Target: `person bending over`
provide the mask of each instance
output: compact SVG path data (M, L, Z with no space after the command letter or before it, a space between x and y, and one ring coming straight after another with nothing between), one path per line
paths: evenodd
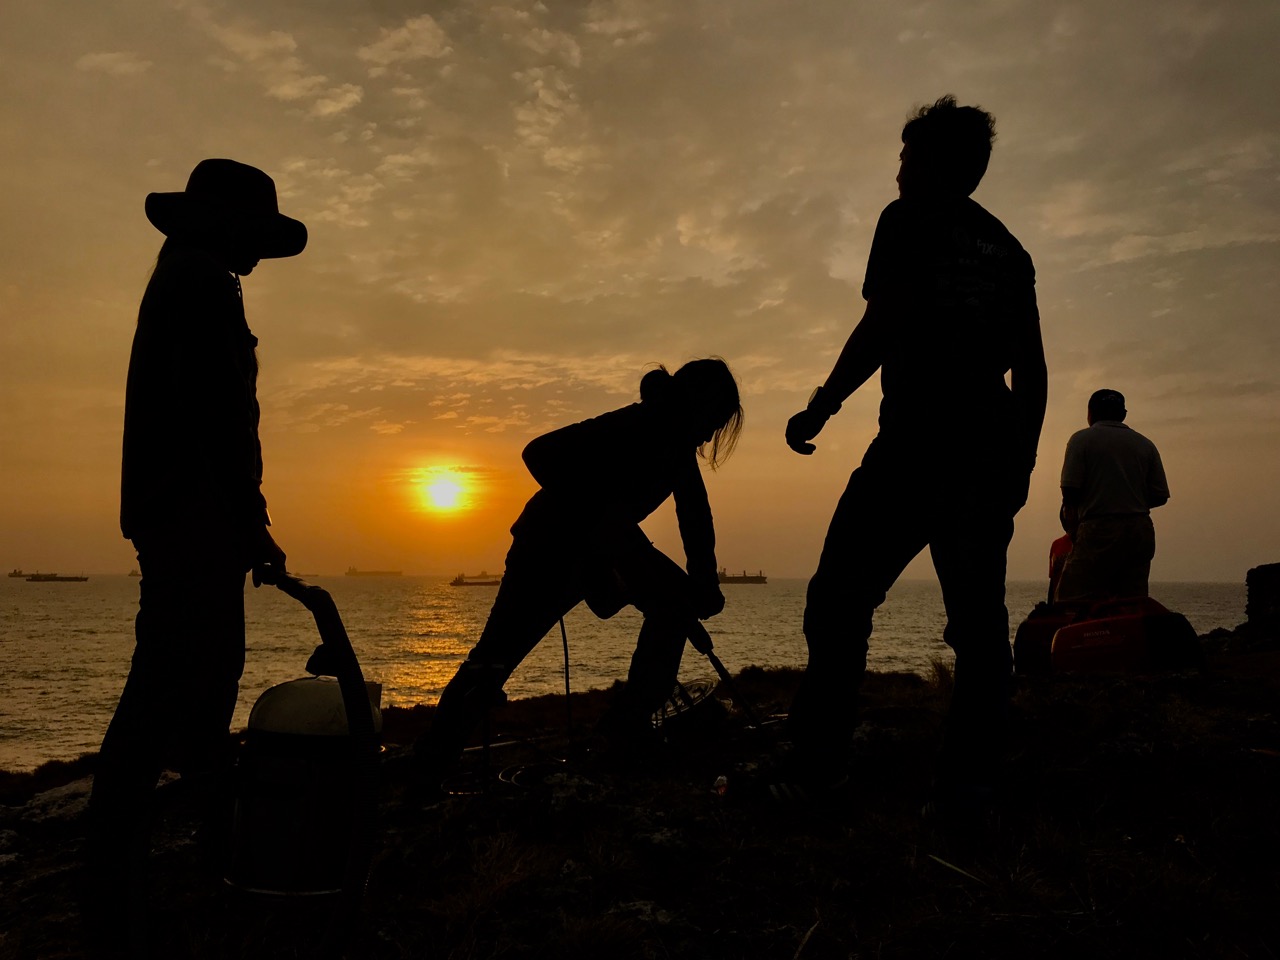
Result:
M456 765L466 741L517 666L564 615L584 600L596 615L607 619L629 602L645 615L624 690L601 723L601 731L616 743L631 744L653 733L649 717L672 694L690 622L719 614L725 605L718 578L713 520L698 458L717 468L732 452L744 421L737 385L725 361L712 357L689 362L671 374L663 367L645 374L640 385L640 402L542 435L527 444L522 459L540 486L511 528L513 539L495 601L481 636L443 692L431 727L414 747L425 781L433 787ZM686 561L684 570L650 543L638 524L673 495Z

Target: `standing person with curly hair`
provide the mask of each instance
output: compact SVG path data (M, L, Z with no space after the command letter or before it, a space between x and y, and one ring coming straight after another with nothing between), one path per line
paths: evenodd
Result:
M418 742L415 750L430 791L457 762L467 739L516 667L566 613L584 599L595 614L607 619L628 603L645 614L624 690L600 728L616 745L635 746L653 732L648 717L671 695L691 622L717 615L725 606L718 579L713 520L698 458L717 468L731 453L744 421L737 384L725 361L713 358L688 362L671 375L664 367L645 374L640 385L640 402L556 430L530 441L522 459L540 486L512 527L513 540L498 593L480 639L443 692L430 730ZM638 524L673 495L686 562L683 570L651 543Z
M809 584L803 624L810 658L789 722L800 772L830 769L826 760L846 747L857 719L847 692L863 679L874 612L909 562L927 545L941 585L948 620L943 639L955 650L955 688L935 782L934 807L973 811L986 805L995 779L1012 671L1005 592L1006 555L1015 515L1025 502L1047 400L1047 379L1031 258L1003 224L970 197L986 171L995 133L992 115L947 96L918 111L903 127L897 199L886 207L877 223L862 290L867 307L825 381L787 425L786 443L799 454L813 454L813 440L850 395L879 370L883 394L878 432L836 506L816 572Z

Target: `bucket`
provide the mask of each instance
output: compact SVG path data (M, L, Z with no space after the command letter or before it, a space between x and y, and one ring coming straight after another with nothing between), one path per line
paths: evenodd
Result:
M310 677L277 684L263 693L252 709L237 767L237 790L227 882L249 892L296 896L338 894L348 887L368 828L367 796L371 763L376 763L377 744L351 736L340 682L328 677ZM364 683L375 737L381 731L380 683Z

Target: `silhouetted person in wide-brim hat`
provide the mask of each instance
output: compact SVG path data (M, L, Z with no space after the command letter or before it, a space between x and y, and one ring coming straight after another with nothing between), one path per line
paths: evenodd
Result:
M145 865L153 788L163 768L175 769L204 788L213 820L206 834L215 843L230 759L229 728L245 658L244 579L249 569L285 568L285 554L271 536L262 483L256 344L245 318L240 281L263 259L295 256L307 245L305 225L279 213L274 181L259 169L230 160L210 158L194 167L184 191L148 195L145 214L166 237L141 304L130 360L126 392L121 495L121 529L137 550L141 575L135 649L127 682L101 748L90 802L89 871L85 908L96 943L102 951L138 955L145 947Z

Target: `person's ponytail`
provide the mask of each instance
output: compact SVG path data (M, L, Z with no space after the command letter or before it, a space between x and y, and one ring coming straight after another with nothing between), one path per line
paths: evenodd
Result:
M664 366L659 365L659 367L646 373L640 383L640 397L642 402L656 403L661 404L671 397L673 385L673 377Z

